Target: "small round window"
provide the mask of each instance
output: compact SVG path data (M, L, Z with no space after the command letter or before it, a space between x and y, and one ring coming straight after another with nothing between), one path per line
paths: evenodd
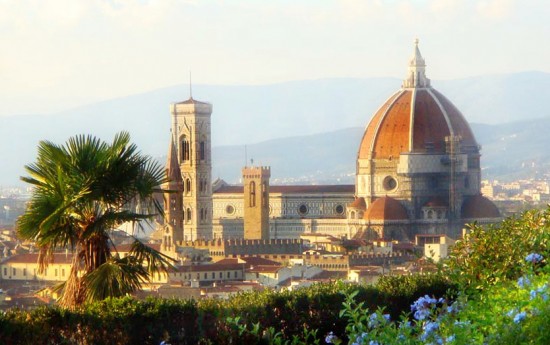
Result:
M232 214L236 211L235 210L234 206L230 205L227 205L226 208L226 213L228 214Z
M337 205L335 208L336 213L338 214L342 214L344 213L344 209L343 205Z
M302 204L303 205L300 205L298 209L298 213L301 215L304 215L308 213L308 207L306 205Z
M384 178L383 185L384 189L388 191L393 190L397 187L397 183L396 179L391 176L388 176Z

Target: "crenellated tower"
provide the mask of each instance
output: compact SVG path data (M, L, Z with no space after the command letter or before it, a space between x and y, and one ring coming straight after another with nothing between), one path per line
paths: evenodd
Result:
M211 239L213 235L212 228L212 214L211 161L211 122L212 104L196 101L192 97L185 101L172 104L171 107L173 139L177 146L177 156L182 177L183 189L183 205L182 211L184 227L183 240Z
M244 198L244 239L254 239L269 240L269 189L270 167L252 167L244 167L242 171L244 190L243 196Z

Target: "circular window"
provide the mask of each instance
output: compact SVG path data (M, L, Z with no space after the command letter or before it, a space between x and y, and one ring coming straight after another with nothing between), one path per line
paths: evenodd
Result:
M344 209L343 205L337 205L335 208L336 213L338 214L342 214L344 213Z
M393 190L397 187L397 183L396 179L390 176L388 176L384 178L383 185L384 189L390 191L388 190Z
M308 207L306 205L302 204L303 205L300 205L298 209L298 213L301 215L304 215L308 213Z
M235 210L234 206L230 205L227 205L226 208L226 213L228 214L232 214L236 211Z

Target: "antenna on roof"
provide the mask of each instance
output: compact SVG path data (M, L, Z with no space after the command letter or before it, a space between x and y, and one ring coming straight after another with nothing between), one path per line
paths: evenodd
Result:
M193 99L192 94L192 77L191 70L189 70L189 87L190 99Z

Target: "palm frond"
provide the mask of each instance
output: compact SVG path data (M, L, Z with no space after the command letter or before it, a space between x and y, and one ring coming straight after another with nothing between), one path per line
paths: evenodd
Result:
M173 265L176 261L170 257L146 245L142 242L136 238L134 238L134 242L132 244L129 255L135 257L136 260L146 267L149 276L153 276L158 273L166 273L170 271L175 269L174 265Z
M108 297L119 297L133 292L140 288L147 279L148 275L146 269L134 258L130 256L123 258L112 258L91 272L83 276L82 279L86 287L86 302L102 300Z

